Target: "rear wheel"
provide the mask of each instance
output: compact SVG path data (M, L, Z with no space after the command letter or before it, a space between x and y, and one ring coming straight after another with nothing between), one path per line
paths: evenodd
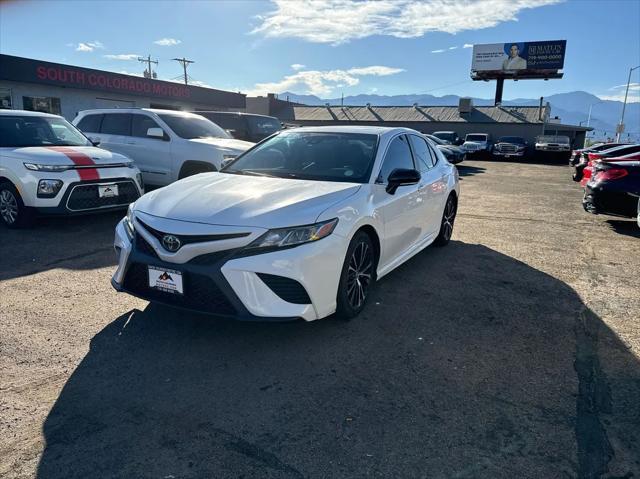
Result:
M437 246L444 246L448 244L452 236L454 224L457 212L457 199L452 193L448 198L444 210L441 222L441 225L439 233L433 244Z
M15 187L11 183L5 182L0 184L0 220L9 228L18 228L31 226L33 224L35 217L33 210L25 206L20 195Z
M376 279L376 266L377 260L375 248L369 235L363 231L359 231L353 238L347 251L340 278L337 297L337 316L346 320L350 319L358 315L364 308L371 289Z

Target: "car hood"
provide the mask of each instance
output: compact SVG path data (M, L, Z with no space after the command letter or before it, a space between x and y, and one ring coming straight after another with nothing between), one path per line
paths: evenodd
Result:
M231 151L235 152L239 154L254 146L254 143L249 142L241 140L230 138L219 138L209 137L207 138L199 138L188 140L191 142L218 147L220 149Z
M127 163L132 162L129 158L123 155L92 146L66 146L64 147L10 147L0 148L0 153L18 160L31 163L51 165L71 165L75 163L71 158L74 153L84 155L88 157L99 166L107 166L112 164Z
M135 203L135 210L159 217L183 221L219 225L273 228L314 223L320 214L332 205L343 200L356 193L362 185L354 183L315 181L239 175L215 172L201 174L186 178L161 189L146 194Z

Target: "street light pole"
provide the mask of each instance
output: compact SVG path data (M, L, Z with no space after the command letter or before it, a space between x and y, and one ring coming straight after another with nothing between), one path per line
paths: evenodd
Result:
M625 95L622 112L621 119L617 129L616 141L619 142L621 137L623 126L624 128L624 117L625 113L628 94L632 73L636 69L640 68L640 65L635 67L630 68L629 73L628 80L626 88Z

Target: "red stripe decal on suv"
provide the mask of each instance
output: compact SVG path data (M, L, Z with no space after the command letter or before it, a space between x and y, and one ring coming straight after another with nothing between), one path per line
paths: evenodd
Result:
M100 178L97 168L86 168L86 166L95 165L95 162L88 156L69 147L61 146L53 146L47 148L62 153L68 157L77 166L84 167L76 170L79 176L81 181L96 180L100 179Z

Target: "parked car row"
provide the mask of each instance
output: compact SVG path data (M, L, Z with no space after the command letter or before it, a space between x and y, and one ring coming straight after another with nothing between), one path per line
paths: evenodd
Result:
M601 143L587 148L574 151L569 164L573 169L572 178L584 188L583 205L585 211L594 214L604 214L632 218L636 217L640 228L640 161L640 144Z

